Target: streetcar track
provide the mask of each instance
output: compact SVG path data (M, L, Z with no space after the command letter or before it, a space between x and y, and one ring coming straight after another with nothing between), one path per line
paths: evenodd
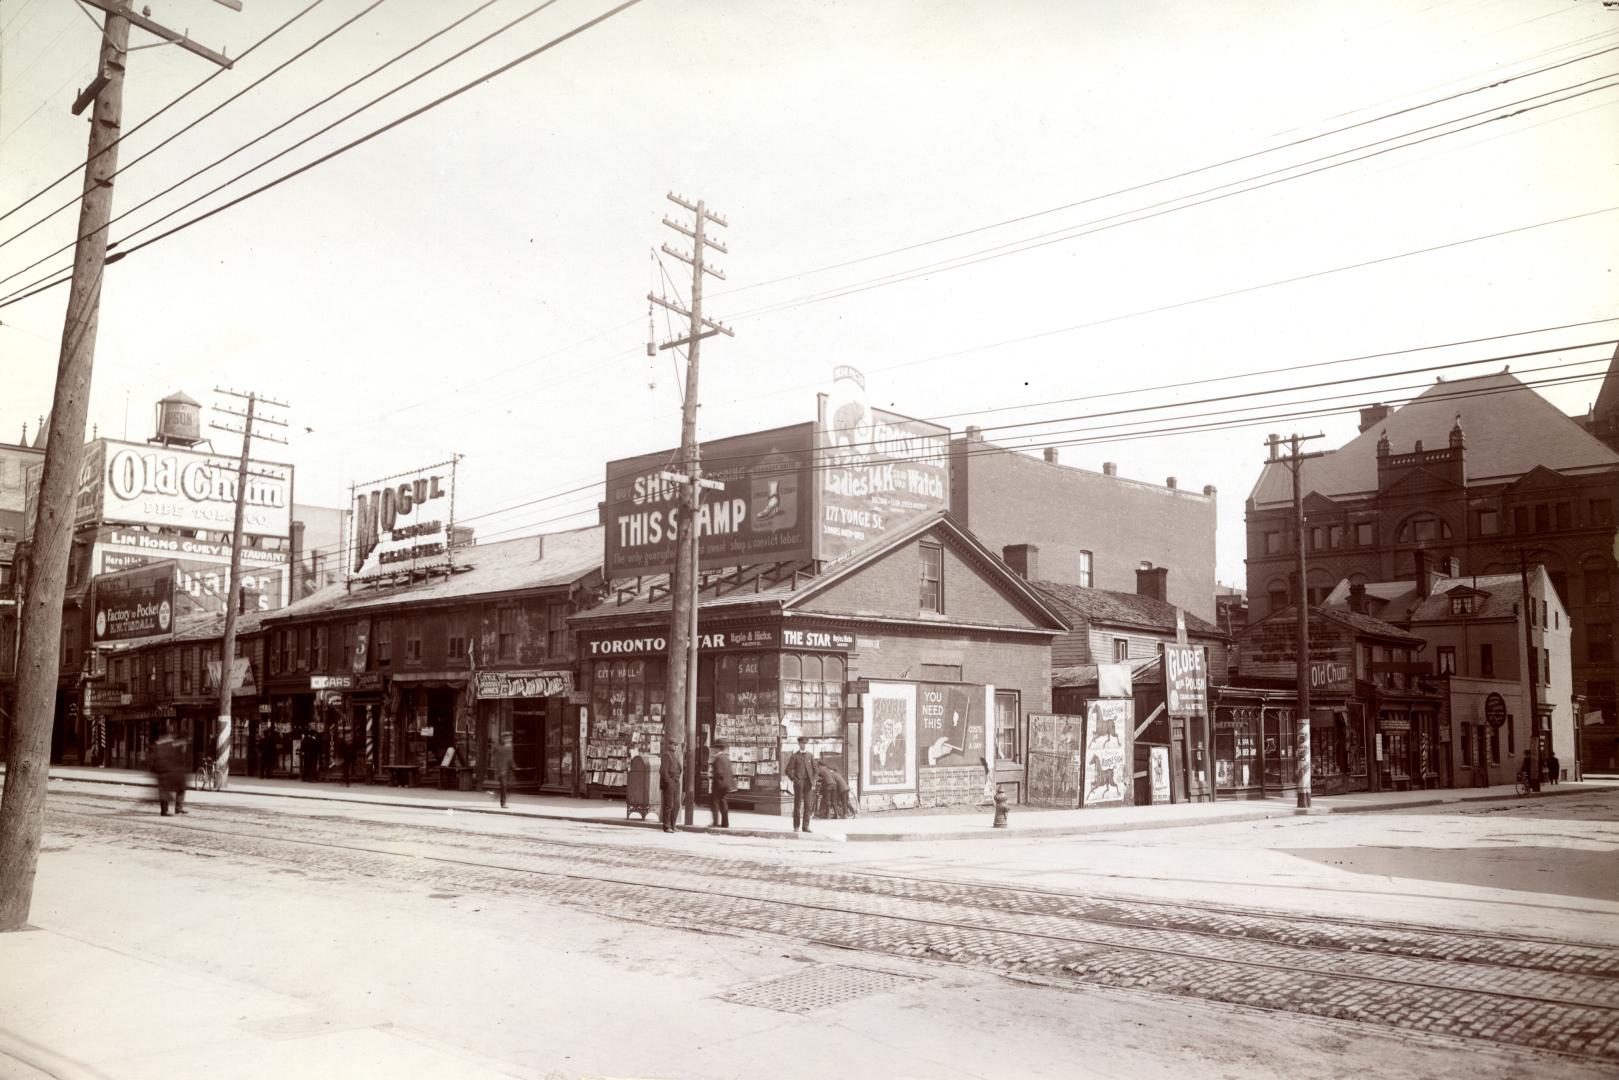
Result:
M857 878L924 889L946 886L963 891L949 901L983 910L1029 914L987 901L997 894L1021 894L1074 904L1096 903L1179 911L1190 910L1229 920L1274 921L1320 927L1343 926L1375 932L1386 937L1351 947L1330 942L1289 940L1243 930L1225 931L1133 918L1109 918L1094 912L1057 911L1036 913L1045 917L1158 933L1176 933L1222 941L1240 940L1258 945L1352 956L1388 955L1421 962L1465 964L1470 971L1490 967L1505 971L1540 971L1569 975L1555 957L1536 962L1424 954L1419 948L1400 948L1385 936L1394 932L1443 939L1539 945L1554 949L1612 951L1588 942L1411 924L1376 923L1335 916L1304 915L1203 904L1061 891L1006 884L849 869L810 869L748 858L726 859L684 853L658 852L663 859L674 856L693 865L680 872L755 880L738 868L740 863L797 879L809 887L837 889L816 878ZM586 861L610 865L635 865L634 851L603 852L600 845L531 834L495 834L435 826L435 835L449 834L479 843L520 841L527 847L560 848L576 853L589 853ZM415 827L367 820L366 826L379 831L409 832ZM1597 980L1619 977L1618 966L1613 970L1582 971L1577 973ZM354 848L376 854L391 854L383 849ZM224 830L217 834L240 837L245 834ZM191 824L179 827L215 833ZM517 868L472 863L517 872ZM248 811L253 816L272 816L260 811ZM870 892L902 900L905 896ZM1609 1006L1591 1002L1569 1002L1575 1004ZM580 880L615 880L582 876ZM923 902L947 902L924 897ZM330 819L311 819L322 824Z
M984 934L1089 947L1117 954L1120 950L1169 960L1179 964L1230 965L1288 975L1308 974L1318 979L1357 982L1412 990L1441 991L1460 996L1522 1002L1606 1014L1619 1013L1619 1006L1584 1000L1384 976L1360 972L1322 971L1248 957L1207 957L1152 945L1121 943L1080 934L1043 932L1024 928L954 922L913 914L865 910L798 899L744 894L699 886L637 880L604 873L580 873L443 855L409 853L355 844L281 836L252 836L232 830L177 823L164 826L169 833L177 830L217 839L276 844L374 856L389 860L411 860L513 875L523 878L548 878L635 890L673 893L713 900L719 898L762 909L792 908L842 919L884 920L937 929L966 930ZM846 948L845 942L801 930L788 936ZM1546 1049L1606 1061L1608 1056L1542 1046ZM1266 942L1266 946L1306 951L1313 947L1284 945ZM1075 965L1066 963L1059 969L1075 975ZM1271 1006L1278 1011L1299 1012L1297 1008ZM1069 917L1057 921L1086 922L1082 917ZM1498 1044L1501 1040L1481 1036L1482 1040ZM1238 938L1244 944L1256 944L1249 939ZM957 964L967 962L947 954ZM669 923L668 917L650 921ZM1234 1004L1255 1004L1247 999Z

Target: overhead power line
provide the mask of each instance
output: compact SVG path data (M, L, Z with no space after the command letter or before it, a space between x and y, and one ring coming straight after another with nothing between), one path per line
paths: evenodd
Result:
M298 61L362 18L374 11L385 0L373 0L370 5L358 12L281 63L120 167L111 175L115 178L154 154ZM4 240L0 240L1 249L68 209L78 204L80 197L75 196ZM72 249L81 237L23 268L0 279L0 283L11 279L61 253Z
M114 139L104 152L109 151L222 74L225 69L216 70ZM325 0L313 0L309 4L244 50L236 59L237 64L298 21L321 4ZM0 220L6 219L81 171L86 165L78 164L71 169L12 208L0 214Z

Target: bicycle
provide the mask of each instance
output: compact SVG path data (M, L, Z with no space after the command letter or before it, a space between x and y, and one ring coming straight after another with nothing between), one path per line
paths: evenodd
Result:
M1515 777L1514 789L1516 796L1521 797L1531 794L1534 790L1530 785L1527 772L1520 770Z
M193 776L193 789L201 791L219 791L221 787L221 778L217 763L207 759L198 767Z

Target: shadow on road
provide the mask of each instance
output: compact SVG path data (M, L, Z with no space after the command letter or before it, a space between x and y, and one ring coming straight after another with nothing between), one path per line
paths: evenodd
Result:
M1617 900L1613 853L1556 847L1506 846L1443 848L1412 846L1362 846L1338 848L1298 848L1278 850L1304 860L1360 874L1603 900Z

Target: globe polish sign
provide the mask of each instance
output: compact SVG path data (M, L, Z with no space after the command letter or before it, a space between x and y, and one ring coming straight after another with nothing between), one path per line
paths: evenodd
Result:
M101 521L229 533L233 530L238 481L237 467L213 455L186 449L99 439L87 447L75 508L76 524ZM285 538L290 535L292 466L250 461L244 493L243 532L248 535Z
M349 555L347 567L351 579L364 580L452 565L450 540L453 523L454 491L454 461L431 466L356 486L349 528Z
M104 575L92 580L93 642L124 642L170 636L173 632L175 579L175 569L172 563L163 563L111 575Z

